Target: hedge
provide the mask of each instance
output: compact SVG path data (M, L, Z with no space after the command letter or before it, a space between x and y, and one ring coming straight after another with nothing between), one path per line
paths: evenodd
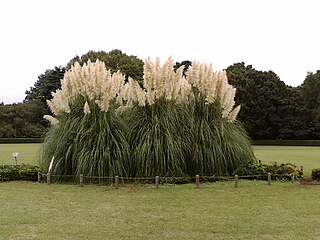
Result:
M27 165L21 164L23 165L0 165L0 181L11 181L18 180L33 181L37 181L38 179L38 172L42 171L41 170L38 166Z
M43 141L43 139L41 138L0 138L0 144L10 144L27 143L42 143Z
M269 145L286 146L320 146L320 140L257 140L253 141L254 146L255 145Z
M299 168L295 165L291 163L283 163L279 165L276 163L268 165L267 164L263 164L259 161L258 163L254 162L245 164L236 170L234 174L238 175L242 177L246 176L246 179L255 179L261 177L267 178L267 174L270 173L275 177L272 178L277 179L286 179L290 180L291 178L290 174L295 174L295 176L299 178L303 177L303 173L300 168Z

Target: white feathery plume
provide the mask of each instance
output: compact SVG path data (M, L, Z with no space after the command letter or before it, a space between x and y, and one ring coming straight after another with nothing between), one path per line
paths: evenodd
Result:
M121 105L126 105L131 107L134 103L138 103L139 106L144 106L146 102L146 96L145 92L140 86L138 82L129 77L127 83L120 87L120 91L118 96L117 98L117 102Z
M86 114L90 114L91 113L89 105L87 101L86 101L84 105L84 113Z
M72 66L70 70L65 73L64 77L61 81L61 89L53 93L52 92L53 99L47 102L51 110L55 115L59 115L63 113L70 113L70 105L79 95L91 101L95 101L102 111L108 111L111 100L117 97L123 84L125 79L124 75L119 72L112 74L110 70L106 70L105 63L98 60L95 62L91 62L90 60L81 67L77 62ZM84 109L85 113L90 113L90 108L87 108L85 103L86 110Z
M48 170L48 173L52 173L51 172L53 165L54 160L54 156L53 156L50 163Z
M184 78L182 78L180 84L180 97L176 99L181 103L186 103L190 100L193 99L193 95L191 89L191 84Z
M231 122L234 122L241 108L241 106L239 105L231 111L228 116L228 120Z
M226 71L213 72L212 65L209 65L195 61L191 65L188 70L188 80L190 84L191 84L199 90L201 95L205 98L206 104L215 103L213 102L218 101L222 110L222 117L234 121L235 118L240 109L240 106L233 110L233 108L235 103L234 99L235 97L236 89L228 83Z
M215 77L217 82L216 91L216 96L220 101L223 97L224 92L225 94L226 89L226 85L228 85L227 77L226 76L226 72L224 71L218 71Z
M49 121L52 125L56 125L59 124L59 120L55 118L50 115L44 115L43 118Z
M139 106L144 106L146 101L146 95L144 90L140 87L139 83L130 78L129 77L129 82L131 87L130 88L131 96L133 96L133 99L137 102Z
M189 90L191 93L191 85L186 81L182 74L184 66L182 66L174 72L173 64L173 60L171 57L161 66L159 57L156 59L156 63L154 65L149 58L145 60L144 69L144 87L146 90L145 96L149 105L154 104L155 100L163 97L168 100L176 100L180 101L181 93L184 90L184 96L188 95L187 91ZM190 87L186 86L190 85Z
M225 71L213 72L212 66L200 62L194 61L188 70L188 79L186 80L183 74L184 65L174 72L173 63L171 56L162 66L158 57L154 64L148 57L145 61L144 68L144 89L141 88L137 82L130 78L126 84L124 75L119 72L112 74L111 71L107 70L104 63L98 60L94 62L89 61L82 66L76 62L68 72L66 72L64 77L61 81L61 89L52 94L53 100L47 101L51 110L55 115L59 115L63 113L70 113L70 105L79 95L96 103L102 111L108 111L111 99L115 99L121 107L130 106L134 103L144 106L147 103L151 105L155 103L156 99L163 98L180 102L185 102L194 98L191 86L197 87L208 105L217 101L222 109L222 117L229 119L235 118L239 110L233 109L234 105L235 89L228 82ZM84 112L89 115L90 109L87 101L84 106Z

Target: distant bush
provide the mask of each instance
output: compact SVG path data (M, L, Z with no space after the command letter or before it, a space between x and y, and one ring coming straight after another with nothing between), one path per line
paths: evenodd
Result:
M40 168L36 166L26 165L22 164L24 165L0 165L0 181L7 181L20 180L33 181L37 181L38 174L41 170Z
M316 168L318 169L313 169L311 174L312 178L313 179L319 181L320 181L320 168Z
M42 143L43 141L43 139L41 138L0 138L0 144L10 144L27 143Z
M295 174L298 178L302 177L302 173L299 168L295 165L290 163L284 163L279 165L275 163L271 165L263 164L260 162L251 162L246 164L245 164L238 168L234 173L235 174L241 176L248 176L248 178L262 178L268 174L269 173L273 174L271 175L276 175L276 178L280 178L282 179L286 178L290 179L288 175Z

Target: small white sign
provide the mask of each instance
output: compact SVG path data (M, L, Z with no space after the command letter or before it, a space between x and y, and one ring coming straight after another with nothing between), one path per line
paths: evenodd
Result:
M12 156L16 158L17 156L18 158L19 153L18 152L14 152L13 151Z

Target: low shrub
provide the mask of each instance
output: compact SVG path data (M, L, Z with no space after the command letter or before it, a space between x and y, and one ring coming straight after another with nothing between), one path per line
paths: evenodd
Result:
M320 181L320 168L316 168L318 169L313 169L311 175L312 179L319 181Z
M278 169L277 172L277 174L295 174L298 178L302 177L303 173L301 172L300 167L299 169L296 165L289 163L284 163L286 164L281 164Z
M22 164L24 165L0 165L0 181L7 181L20 180L33 181L37 181L38 176L38 172L42 171L41 170L40 168L36 166L26 165Z
M278 165L275 161L275 163L271 165L263 164L259 161L260 162L252 162L242 165L233 173L240 176L244 176L250 179L255 179L260 178L264 176L266 177L268 173L270 173L275 176L276 179L290 179L289 175L294 174L299 178L302 177L302 173L299 168L295 165L290 163L285 163Z

